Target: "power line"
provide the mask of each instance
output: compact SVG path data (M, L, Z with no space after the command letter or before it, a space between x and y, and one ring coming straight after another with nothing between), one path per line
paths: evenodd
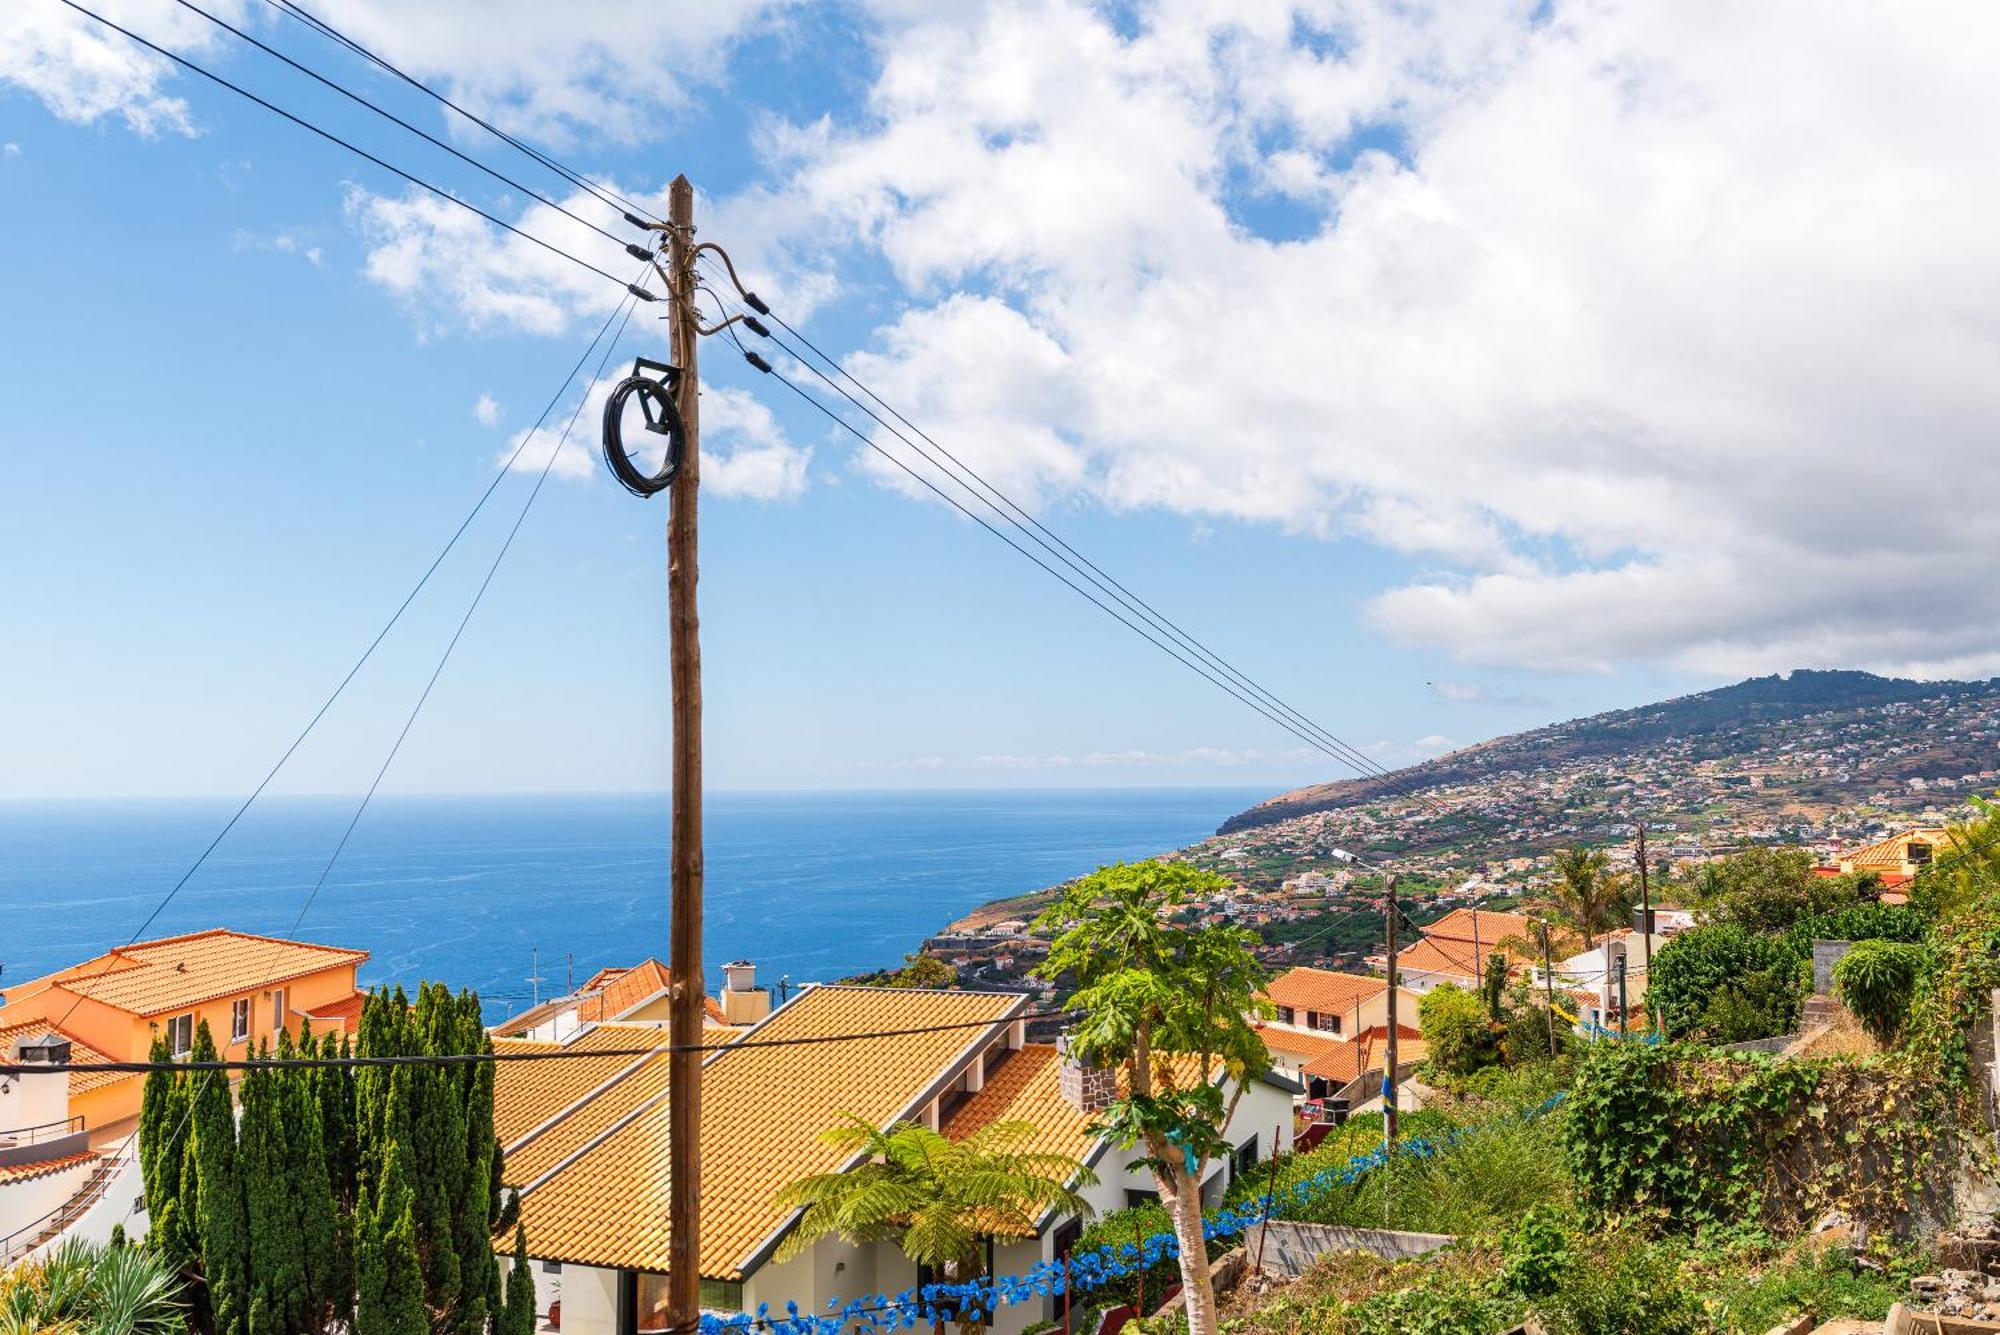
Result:
M781 372L772 369L769 374L835 423L978 525L1133 632L1313 748L1326 752L1326 746L1180 653L1171 644L1157 637L995 527L893 454Z
M1062 1017L1068 1011L1026 1011L990 1019L868 1031L762 1039L742 1039L718 1043L548 1052L491 1052L289 1059L263 1058L75 1063L59 1068L69 1072L93 1073L214 1072L296 1069L416 1066L452 1066L662 1056L677 1052L711 1053L760 1048L782 1048L912 1036L995 1027L1021 1021ZM45 1064L0 1063L0 1077L47 1074L53 1069Z
M945 457L949 465L868 406L792 346L747 316L743 320L968 494L1103 594L1146 622L1143 629L1007 537L785 377L744 350L752 365L781 379L798 394L929 489L1131 629L1294 736L1368 778L1395 781L1393 773L1276 696L1117 581L885 401L759 301L757 307ZM1445 816L1452 813L1435 796L1420 790L1411 794ZM1176 644L1163 643L1152 631L1170 637ZM1218 670L1234 680L1226 682L1215 675ZM1197 654L1205 663L1188 658L1187 653ZM731 327L731 337L743 348Z
M1135 613L1146 618L1159 629L1332 746L1332 755L1368 776L1386 777L1389 771L1242 672L1122 584L881 397L773 311L769 317L834 371L940 454L988 495L979 498L1056 557ZM778 336L766 335L802 365L887 430L923 454L924 450ZM975 497L980 493L961 478L953 479Z
M291 933L296 933L375 795L483 599L548 478L589 397L587 384L576 408L557 441L478 588L396 738L292 924ZM605 353L599 361L596 378L600 379L623 334L636 303L629 298L619 304L624 314L617 331L605 345Z
M495 225L620 286L647 301L657 299L634 284L626 284L611 273L407 171L293 113L278 106L185 57L163 47L90 10L76 0L60 0L65 5L154 52L276 114L310 132L345 149L444 200L465 209Z
M370 100L303 64L189 0L174 0L180 5L336 92L421 138L498 181L554 209L615 244L626 245L625 238L615 235L527 185L518 182Z
M304 726L258 783L125 943L128 948L141 938L199 870L311 734L397 624L486 505L521 454L604 337L617 313L615 307L563 380L532 429L522 439L394 611ZM57 1023L65 1022L83 998L80 993ZM108 973L116 962L108 959L103 972Z
M659 216L611 189L567 167L557 160L483 119L362 45L293 0L264 0L269 5L417 89L585 191L636 225L661 221ZM626 210L635 210L644 216L638 217Z

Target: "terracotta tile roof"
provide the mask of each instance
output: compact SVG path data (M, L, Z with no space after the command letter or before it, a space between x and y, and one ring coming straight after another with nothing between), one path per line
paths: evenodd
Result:
M1475 961L1477 954L1470 942L1460 942L1450 938L1435 938L1426 936L1399 952L1398 966L1401 971L1437 973L1463 978L1469 982L1475 977Z
M1329 1035L1315 1035L1270 1025L1255 1026L1267 1049L1274 1054L1280 1053L1311 1059L1324 1055L1333 1049L1344 1045L1347 1040Z
M574 1011L579 1023L621 1020L633 1010L665 992L671 985L671 972L656 959L649 958L632 967L615 966L598 969L577 992L549 1000L509 1018L491 1028L495 1034L520 1034L557 1016ZM714 996L704 995L704 1012L711 1024L726 1024L725 1015Z
M1274 1003L1300 1010L1312 1010L1324 1013L1345 1014L1386 989L1386 979L1303 966L1297 966L1272 979L1265 992Z
M4 1009L0 1009L0 1054L10 1055L15 1044L22 1040L39 1038L53 1030L72 1043L68 1095L74 1097L127 1080L144 1078L140 1073L93 1071L78 1068L114 1060L44 1020L10 1021Z
M368 995L365 991L357 991L350 996L338 1001L323 1004L306 1013L310 1020L337 1023L345 1032L354 1033L358 1028L360 1016ZM325 1024L321 1023L320 1032L325 1032Z
M652 1099L665 1094L668 1078L668 1060L664 1055L632 1061L597 1088L587 1092L559 1111L551 1108L548 1119L506 1149L504 1180L510 1185L526 1185L538 1181L543 1175Z
M42 984L144 1017L181 1011L206 1001L265 988L328 969L356 965L370 958L367 952L213 929L124 947L12 989L16 993Z
M1055 1045L1030 1043L1005 1059L987 1078L984 1087L957 1110L943 1128L945 1136L961 1141L985 1126L1000 1121L1025 1121L1035 1126L1037 1135L1020 1147L1026 1152L1061 1154L1081 1160L1089 1158L1097 1142L1087 1131L1091 1119L1061 1095L1059 1087L1060 1055Z
M95 1151L85 1151L52 1159L13 1165L0 1165L0 1185L29 1181L73 1168L96 1160L100 1157Z
M1840 862L1858 871L1900 872L1905 862L1907 845L1913 841L1931 844L1934 850L1949 848L1949 831L1942 827L1921 827L1904 831L1840 856Z
M849 1111L882 1126L910 1113L965 1061L993 1041L996 1029L1028 999L1009 994L825 986L809 988L749 1033L752 1040L824 1036L970 1022L994 1026L783 1047L735 1047L707 1059L701 1125L704 1212L699 1265L704 1277L735 1280L791 1219L774 1201L779 1189L803 1174L839 1169L845 1161L820 1136ZM669 1186L667 1099L663 1093L522 1197L522 1218L533 1254L540 1259L659 1272L666 1270Z
M505 1148L635 1063L631 1056L571 1057L553 1061L499 1062L495 1068L495 1133ZM596 1025L561 1043L504 1038L493 1039L496 1052L566 1052L591 1053L668 1045L670 1039L667 1029L648 1026Z
M1423 935L1429 938L1446 937L1471 943L1476 940L1482 951L1490 953L1500 941L1509 937L1528 937L1534 930L1534 920L1524 915L1500 911L1459 908L1423 928Z

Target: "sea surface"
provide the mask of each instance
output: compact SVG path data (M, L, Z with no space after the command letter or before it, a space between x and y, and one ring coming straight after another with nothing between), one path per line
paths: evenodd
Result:
M668 955L667 805L663 796L377 798L315 897L312 890L355 807L351 798L261 800L147 928L147 938L219 926L369 950L363 983L437 981L478 990L492 1020L530 1004L538 971L543 998L603 966ZM713 986L723 961L752 959L762 982L826 980L898 962L927 936L982 902L1055 884L1111 860L1142 857L1192 843L1267 793L1237 788L1049 791L710 794L706 807L705 958ZM0 989L127 942L227 820L233 802L124 801L0 805Z

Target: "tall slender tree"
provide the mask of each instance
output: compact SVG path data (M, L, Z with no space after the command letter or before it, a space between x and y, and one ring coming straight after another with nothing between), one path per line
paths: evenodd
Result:
M195 1201L181 1199L182 1181L193 1182L190 1165L192 1092L185 1072L156 1069L148 1074L143 1091L139 1135L139 1157L150 1222L146 1245L174 1273L187 1280L199 1274L198 1220L190 1216ZM153 1063L167 1063L172 1057L164 1037L156 1037L148 1056Z
M294 1335L311 1330L303 1242L300 1233L285 1121L285 1077L268 1067L251 1070L240 1085L241 1114L237 1130L237 1168L241 1179L248 1236L247 1265L250 1286L249 1335ZM260 1044L257 1055L264 1060L271 1056L268 1044Z
M532 1270L527 1253L524 1230L516 1226L512 1264L506 1278L504 1305L498 1312L494 1326L494 1335L536 1335L536 1298Z
M1612 874L1608 868L1608 856L1604 850L1578 847L1557 852L1552 863L1555 875L1528 904L1577 932L1584 940L1586 949L1595 948L1599 938L1629 916L1632 906L1633 890L1625 877Z
M198 1184L199 1256L214 1335L248 1335L250 1288L248 1268L249 1248L242 1175L238 1164L234 1116L228 1082L218 1074L209 1071L193 1082L192 1165ZM192 1054L195 1063L218 1060L217 1049L205 1019L197 1025ZM182 1195L187 1195L184 1175Z
M364 1206L364 1218L359 1227L359 1283L355 1327L356 1335L429 1335L431 1317L425 1306L422 1265L418 1252L412 1194L403 1165L402 1146L392 1141L382 1151L376 1196Z

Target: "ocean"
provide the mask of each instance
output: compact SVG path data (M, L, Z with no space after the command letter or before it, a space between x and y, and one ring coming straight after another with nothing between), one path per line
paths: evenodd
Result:
M537 970L543 998L605 966L667 956L667 808L664 796L378 797L302 920L301 909L353 809L353 799L281 799L258 803L145 933L149 938L219 926L369 950L363 983L438 981L479 991L491 1021L530 1004ZM1255 789L1040 790L1036 791L710 794L706 807L705 958L713 987L723 961L755 961L762 983L822 981L898 962L927 936L982 902L1055 884L1112 860L1142 857L1188 844L1267 794ZM125 943L225 821L233 803L124 801L0 805L0 989Z

